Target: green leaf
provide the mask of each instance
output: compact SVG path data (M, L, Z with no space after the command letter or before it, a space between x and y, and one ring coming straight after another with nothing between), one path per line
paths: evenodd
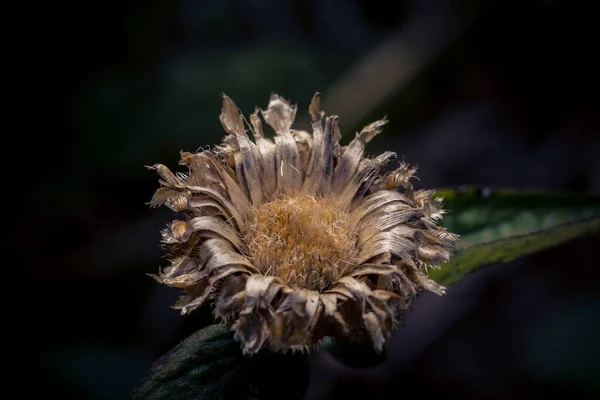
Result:
M147 378L137 390L133 397L134 400L176 400L203 399L207 400L218 399L243 398L248 387L244 383L244 360L239 343L234 341L233 334L228 327L223 324L216 324L203 329L191 335L176 347L157 361L152 367Z
M233 339L233 332L224 324L214 324L191 335L175 348L158 360L152 367L146 379L133 396L133 400L190 400L243 399L254 398L264 400L284 398L292 400L303 398L309 383L309 369L306 354L274 354L267 349L248 357L243 355L239 343ZM283 386L286 393L280 392Z
M429 277L446 286L455 284L468 274L485 265L498 262L508 262L523 256L552 247L576 238L600 232L600 197L532 191L503 190L493 191L487 188L467 188L460 190L439 190L436 195L444 198L445 208L451 211L442 220L441 224L450 231L461 235L461 239L457 244L455 253L449 263L443 266L441 270L430 270Z

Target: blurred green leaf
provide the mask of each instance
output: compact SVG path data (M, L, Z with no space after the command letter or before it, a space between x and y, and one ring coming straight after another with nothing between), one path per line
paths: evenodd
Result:
M466 275L485 265L498 262L508 262L535 252L543 250L576 238L600 232L600 196L592 196L526 191L504 190L492 191L488 188L468 188L460 190L438 190L437 195L444 198L445 208L452 211L442 219L442 225L450 231L461 235L461 239L450 262L440 270L432 270L429 274L431 278L444 285L449 286L458 282Z
M244 360L239 343L234 341L233 334L228 327L223 324L216 324L203 329L193 334L172 350L157 361L152 367L146 380L137 390L133 397L134 400L171 400L243 398L248 385L244 384Z

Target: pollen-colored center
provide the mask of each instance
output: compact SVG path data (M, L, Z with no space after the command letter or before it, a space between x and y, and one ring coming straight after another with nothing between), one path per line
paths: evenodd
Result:
M331 199L321 199L306 194L278 199L258 206L255 210L245 238L247 255L262 274L276 276L288 285L308 289L322 291L347 273L353 266L356 258L355 233L348 221L347 214L337 209Z

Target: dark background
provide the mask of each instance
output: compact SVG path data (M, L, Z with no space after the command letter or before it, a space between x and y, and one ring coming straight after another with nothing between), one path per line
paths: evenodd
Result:
M305 124L308 103L316 90L323 94L322 109L340 115L345 144L361 126L387 113L391 123L368 147L371 154L393 149L410 164L419 164L417 187L443 187L469 184L600 193L600 122L598 112L597 15L581 1L429 1L337 0L93 1L32 6L20 23L28 44L21 49L26 64L24 81L35 83L21 92L27 114L14 134L18 144L5 147L15 159L16 177L5 176L9 199L25 210L4 241L25 271L26 285L16 284L27 310L25 329L34 359L35 383L21 387L23 399L38 392L63 398L127 399L153 360L210 320L208 310L184 318L169 307L179 294L145 276L162 266L159 231L172 216L168 209L150 210L146 204L158 184L156 175L142 166L160 162L176 169L180 149L190 151L219 142L223 134L218 118L221 92L230 95L246 114L266 105L272 90L299 104L299 125ZM387 362L375 370L357 371L339 366L326 354L311 355L313 376L308 398L355 396L386 399L417 395L436 395L454 398L532 398L556 394L580 398L600 393L600 350L595 341L600 333L600 271L597 260L600 240L588 237L510 264L490 266L449 290L446 298L422 295L392 341Z

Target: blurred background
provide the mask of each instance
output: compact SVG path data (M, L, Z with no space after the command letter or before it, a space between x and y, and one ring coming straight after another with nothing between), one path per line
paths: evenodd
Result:
M14 153L29 194L12 194L26 210L3 243L25 263L26 290L27 328L36 333L28 345L36 361L34 370L41 382L21 388L23 398L42 391L64 399L127 399L155 359L211 320L207 310L183 318L172 308L179 291L159 285L146 275L162 266L159 231L173 216L168 209L149 210L147 204L158 184L157 176L143 166L161 162L176 170L180 150L192 151L218 143L224 134L218 120L222 92L232 97L245 114L266 105L272 91L299 104L298 126L306 125L308 103L316 90L322 93L322 109L339 115L346 144L363 125L387 114L390 124L367 148L372 155L390 149L410 163L419 165L417 187L451 187L465 184L600 193L600 120L598 110L597 17L583 2L551 0L511 1L424 1L343 0L93 1L32 7L22 26L36 30L31 45L22 50L32 59L34 85L25 104L33 113L21 121L26 133L16 135L27 155ZM363 372L338 365L325 353L311 355L313 376L307 399L354 397L389 399L415 394L459 398L534 398L555 394L582 398L600 393L600 269L596 259L600 238L590 237L505 265L490 266L450 289L445 299L423 294L392 341L385 365Z

